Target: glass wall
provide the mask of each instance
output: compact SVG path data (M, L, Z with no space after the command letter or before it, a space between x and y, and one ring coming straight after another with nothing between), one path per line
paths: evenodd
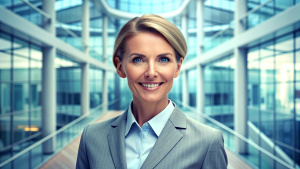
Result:
M89 47L89 51L90 57L96 58L97 59L103 62L104 61L103 54L103 35L102 37L103 29L103 16L95 6L91 6L90 9L90 34Z
M291 165L295 165L294 161L299 165L300 161L299 157L300 145L299 137L300 129L299 112L297 115L298 89L298 61L300 57L299 52L300 48L299 31L280 36L268 41L258 44L248 49L248 90L249 94L248 111L248 137L256 143ZM251 158L251 161L262 168L267 167L276 168L280 168L280 164L274 162L266 156L257 152L250 152L253 154L258 154L258 158Z
M42 26L42 20L44 16L39 13L35 10L29 6L21 0L0 0L1 4L0 5L10 10L16 14L17 14L27 20L39 26ZM36 7L40 9L42 8L42 1L30 0L29 1L30 3Z
M183 0L175 0L177 1L171 0L163 0L165 1L157 0L148 1L136 0L116 0L118 1L112 0L106 0L107 3L110 7L120 9L120 10L132 13L164 13L173 11L179 8L182 4ZM159 5L159 9L158 7Z
M172 100L172 101L176 103L176 100L182 101L182 89L183 91L182 86L182 74L181 72L177 78L173 80L173 85L171 90L168 94L168 98Z
M197 75L196 67L192 69L188 70L187 74L188 80L188 85L189 101L189 106L196 107L197 95L196 97L197 93L197 78L200 78Z
M234 73L235 63L233 58L231 55L226 57L221 60L205 65L204 70L204 82L205 100L205 104L204 113L210 116L216 120L233 129L234 127L233 121L234 109L233 105L234 103Z
M90 76L89 74L90 82L90 108L94 108L102 104L102 100L103 84L103 70L92 67L90 69Z
M82 5L81 7L82 1L80 0L75 0L77 1L71 0L62 0L60 1L56 1L55 3L56 17L56 37L60 39L78 49L81 50L83 49L81 36L82 28L82 21L81 23L82 17Z
M260 24L261 23L267 20L273 16L300 2L299 0L275 0L271 1L261 0L248 0L247 3L247 10L250 11L254 10L256 11L252 13L246 18L247 24L246 28L249 29ZM257 11L256 8L259 8Z
M203 3L205 4L204 11L204 20L205 18L204 27L204 33L205 35L203 44L204 46L204 50L205 52L211 49L232 38L233 36L233 30L234 10L235 6L234 1L230 0L208 0Z
M81 69L79 64L69 59L65 56L62 54L58 54L55 61L56 69L56 74L57 82L56 80L57 102L57 127L59 128L67 124L73 120L80 116L81 107L80 103L81 103L80 99L81 93L80 95L81 87Z
M197 20L196 15L197 11L196 6L196 1L191 1L189 4L187 12L187 24L188 22L187 31L188 31L187 34L188 35L186 39L188 46L188 51L187 56L185 59L186 61L195 58L197 54L197 44L198 46L197 39Z
M30 146L34 140L39 139L41 128L41 81L42 53L40 47L32 43L15 37L0 31L0 111L0 162L3 162L15 153L22 150L28 146Z

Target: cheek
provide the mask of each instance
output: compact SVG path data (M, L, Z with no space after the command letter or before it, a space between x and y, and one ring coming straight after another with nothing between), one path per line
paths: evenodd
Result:
M172 67L170 68L161 70L161 75L165 80L170 81L174 79L176 75L176 69Z
M127 66L125 70L125 71L128 81L136 81L142 74L142 69L140 68L129 66Z

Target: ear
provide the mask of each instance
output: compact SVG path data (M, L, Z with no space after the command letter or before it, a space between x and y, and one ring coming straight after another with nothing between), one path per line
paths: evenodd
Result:
M122 63L119 58L120 57L115 57L115 59L117 74L122 78L126 78L126 75L123 69L123 67Z
M181 62L177 63L177 70L176 70L174 78L177 78L179 75L181 67L183 62L183 58L181 56L180 61Z

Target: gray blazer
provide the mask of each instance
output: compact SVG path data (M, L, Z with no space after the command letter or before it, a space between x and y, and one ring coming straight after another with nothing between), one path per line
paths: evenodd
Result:
M175 106L174 110L151 151L141 168L144 169L191 169L195 168L212 169L223 169L227 168L227 156L224 149L223 138L222 132L202 124L192 119L187 117ZM85 128L81 137L76 166L77 169L127 169L125 151L125 127L127 110L122 115L104 122L89 125Z

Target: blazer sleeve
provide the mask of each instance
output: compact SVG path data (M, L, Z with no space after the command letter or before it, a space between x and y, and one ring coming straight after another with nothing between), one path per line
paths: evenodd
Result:
M78 152L77 160L76 165L76 169L88 169L90 168L87 154L86 147L86 134L88 126L87 125L83 131L81 138L79 147Z
M218 131L215 131L212 137L212 139L205 157L203 164L201 168L204 169L226 169L227 167L228 161L226 153L224 147L224 143L223 136L221 132L222 131L216 130Z

